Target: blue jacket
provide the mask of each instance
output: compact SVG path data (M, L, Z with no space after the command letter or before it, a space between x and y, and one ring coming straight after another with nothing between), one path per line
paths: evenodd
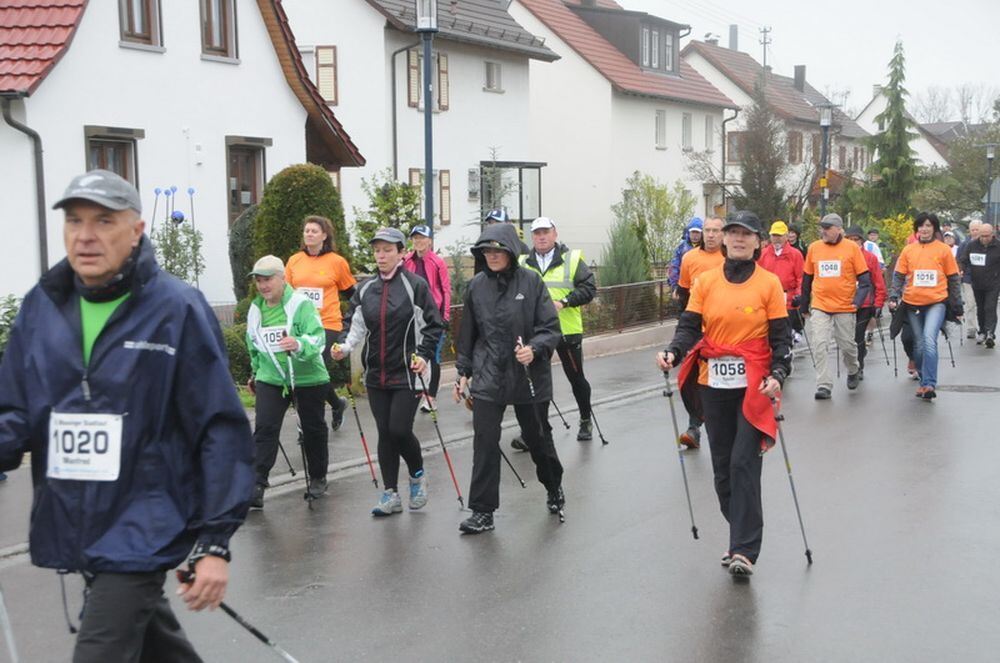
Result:
M682 240L676 249L668 269L668 285L672 288L677 286L679 279L681 263L683 256L694 247L691 243L689 234L692 229L703 230L703 222L701 218L695 217L689 222L684 231Z
M131 295L118 307L95 342L88 368L83 363L79 297L74 290L74 273L65 259L51 269L25 297L0 366L0 471L16 468L30 450L34 497L30 521L30 552L33 563L41 567L98 572L143 572L173 568L184 560L196 542L225 545L246 516L253 485L253 446L249 424L229 372L225 346L216 318L200 293L158 268L148 239L143 239L138 252ZM47 478L50 413L122 414L120 473L114 482Z

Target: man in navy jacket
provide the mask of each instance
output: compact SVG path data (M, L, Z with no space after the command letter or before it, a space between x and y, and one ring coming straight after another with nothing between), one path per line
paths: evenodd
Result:
M229 540L246 515L253 485L253 450L249 424L229 373L224 343L215 316L199 292L159 269L144 230L138 191L115 173L98 170L76 177L55 207L65 210L64 238L67 258L55 265L25 297L0 366L0 471L15 469L30 451L34 494L30 528L30 554L36 566L82 573L89 591L73 658L74 662L147 660L154 652L158 660L199 661L162 594L166 572L187 560L196 577L179 590L191 610L220 605L228 582Z

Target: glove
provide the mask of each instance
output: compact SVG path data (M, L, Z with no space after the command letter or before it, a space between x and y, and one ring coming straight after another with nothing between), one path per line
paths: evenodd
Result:
M800 295L796 295L792 297L791 303L794 308L799 308L801 304L801 297Z

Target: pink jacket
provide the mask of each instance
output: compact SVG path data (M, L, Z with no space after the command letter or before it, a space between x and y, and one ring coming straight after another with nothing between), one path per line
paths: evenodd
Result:
M450 275L445 261L431 249L423 257L425 270L432 295L444 320L450 320L451 290ZM411 272L416 273L415 252L412 251L405 256L403 263L404 268Z

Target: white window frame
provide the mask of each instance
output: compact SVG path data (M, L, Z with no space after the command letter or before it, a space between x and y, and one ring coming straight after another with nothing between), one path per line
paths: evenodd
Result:
M650 29L644 25L641 29L641 65L645 67L650 67Z
M650 66L655 69L658 69L660 65L660 58L659 54L660 46L660 32L654 29L651 33L651 51Z
M655 135L654 144L656 149L661 150L667 150L667 110L656 110L655 115Z
M484 85L483 90L487 92L500 93L504 92L502 81L502 63L488 60L484 62ZM491 85L491 69L493 72L493 80Z
M674 35L671 31L664 34L664 44L665 48L664 53L664 69L671 72L675 71L674 58Z
M682 137L681 135L682 149L685 151L693 151L693 114L685 111L682 115Z
M714 116L709 114L705 116L705 151L710 152L714 151L715 128L714 127Z

